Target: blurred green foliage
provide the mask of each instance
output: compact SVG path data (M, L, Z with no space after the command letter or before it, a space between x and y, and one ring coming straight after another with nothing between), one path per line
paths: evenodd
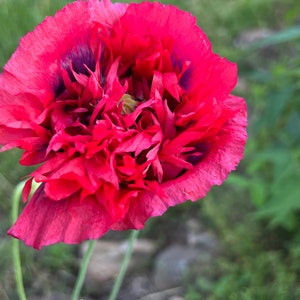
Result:
M207 277L200 276L197 267L192 271L186 283L186 299L231 300L300 299L300 224L299 220L300 210L300 61L299 55L300 45L300 2L296 0L227 0L198 0L180 1L170 0L160 2L177 5L183 9L191 11L212 42L214 51L238 63L240 72L240 83L236 93L247 98L249 113L248 140L244 159L237 171L230 175L225 186L214 188L204 201L172 209L164 218L169 218L172 227L183 214L188 218L189 212L199 208L199 216L204 224L215 232L221 241L223 250L220 258L216 259L214 268L206 269ZM48 15L53 15L55 11L71 1L63 0L0 0L0 67L4 65L17 46L20 38ZM28 169L18 166L17 162L20 152L15 150L0 155L0 270L0 285L7 290L10 297L14 300L9 239L5 237L5 233L10 224L10 195L15 184L28 173ZM62 245L52 246L38 252L21 245L25 282L29 288L36 279L40 285L49 288L59 284L54 280L59 268L70 275L77 266L75 260L75 247ZM274 33L258 41L240 43L241 37L251 29L260 30L268 29ZM152 222L152 237L158 222ZM160 243L168 239L160 234ZM70 285L74 282L71 275Z
M221 258L216 260L214 269L207 270L208 277L204 279L196 276L196 270L193 274L197 279L193 281L190 276L187 283L188 289L186 300L207 299L211 300L232 299L300 299L300 265L299 261L300 255L299 221L300 209L300 115L299 89L300 85L300 60L298 55L300 46L299 3L291 1L286 2L272 1L280 5L266 7L265 16L254 29L269 29L274 32L265 38L232 50L230 46L225 50L235 54L240 68L240 78L246 82L246 90L241 93L247 100L249 111L248 141L244 160L239 167L238 172L231 174L222 189L214 189L204 202L200 215L205 220L209 219L212 225L223 241L224 252ZM283 16L278 20L267 19L272 14ZM240 27L246 29L246 20ZM231 32L229 23L225 30ZM247 202L241 206L240 200ZM254 8L256 4L248 2ZM293 13L297 9L298 15Z
M249 158L249 162L246 166L243 174L234 174L230 176L229 182L242 188L249 190L251 200L257 209L256 216L260 218L265 218L271 226L281 226L288 230L297 230L300 224L298 219L300 208L299 186L300 178L300 110L299 94L300 90L300 60L296 52L288 58L279 56L267 69L251 70L245 74L251 85L250 96L251 101L250 120L249 133L250 139L247 147L246 158ZM262 48L275 47L283 47L288 52L296 51L300 44L300 26L289 29L285 29L249 47L253 52Z
M0 18L1 22L0 31L0 66L3 66L11 55L17 46L20 38L28 32L34 29L34 27L44 19L46 15L53 15L55 11L62 7L67 3L71 2L71 1L64 0L0 0Z

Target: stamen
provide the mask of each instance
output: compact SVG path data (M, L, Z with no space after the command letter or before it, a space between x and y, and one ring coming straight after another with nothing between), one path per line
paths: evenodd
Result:
M130 95L126 93L125 93L118 102L117 105L118 107L120 103L122 106L122 114L125 114L132 113L135 109L137 105L137 101Z

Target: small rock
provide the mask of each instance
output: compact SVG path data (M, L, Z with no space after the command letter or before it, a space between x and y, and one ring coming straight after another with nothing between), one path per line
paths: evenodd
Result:
M0 299L5 300L9 300L8 296L3 288L0 286Z
M188 221L186 225L187 229L187 244L195 248L199 248L202 252L200 253L207 252L211 254L215 254L219 252L220 250L220 245L216 237L201 225L198 220L192 219Z
M144 295L145 295L151 291L151 285L152 285L148 276L143 276L142 275L132 278L130 285L130 287L131 293L133 297L138 298Z
M70 295L65 294L63 293L53 291L48 293L46 294L48 295L40 296L42 295L31 297L30 300L70 300Z
M140 275L130 277L130 278L127 282L127 286L125 283L119 294L118 300L126 300L139 299L144 296L150 293L153 293L153 284L148 274L138 274Z
M184 300L184 298L180 296L176 296L178 295L174 296L172 296L172 297L168 299L170 300Z
M97 242L88 266L85 282L85 286L88 291L93 292L101 293L101 289L105 290L110 289L112 281L115 279L119 272L122 261L127 248L127 241L111 241L101 240ZM154 253L156 249L156 245L152 241L144 239L138 239L134 246L133 252L128 269L130 271L140 269L144 266ZM87 247L87 243L85 243L82 248L82 252L86 251Z
M153 277L154 283L157 290L165 290L181 285L185 277L192 269L196 264L198 272L199 272L205 276L205 270L211 266L216 258L220 253L220 244L217 238L210 232L196 219L190 219L185 225L186 238L185 245L171 245L161 252L156 258L154 266Z
M182 277L187 271L190 264L197 260L200 253L199 249L188 247L186 246L174 245L167 248L157 256L155 263L154 274L154 281L155 285L158 290L164 290L178 286L181 282Z
M175 300L173 299L183 300L183 298L179 297L178 294L182 293L182 289L178 287L174 288L161 291L146 295L140 298L137 299L140 300Z

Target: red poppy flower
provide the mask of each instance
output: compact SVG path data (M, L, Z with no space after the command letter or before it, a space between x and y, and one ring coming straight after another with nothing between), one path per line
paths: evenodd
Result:
M113 4L108 1L89 0L84 2L78 1L66 6L53 17L49 17L32 32L26 35L0 75L0 142L3 146L2 151L15 147L22 148L24 152L20 161L24 165L40 164L25 185L23 196L26 201L33 178L40 185L9 232L13 236L38 249L43 246L59 242L78 243L86 239L97 239L109 230L141 229L150 217L162 215L168 208L188 200L194 201L203 197L213 185L221 184L242 158L246 135L246 106L244 100L230 94L236 83L237 77L237 66L212 52L210 42L190 14L174 7L157 3L123 4Z

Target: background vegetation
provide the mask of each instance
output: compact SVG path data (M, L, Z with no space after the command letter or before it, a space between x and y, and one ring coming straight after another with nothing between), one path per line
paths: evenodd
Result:
M249 110L249 138L244 159L237 171L230 175L226 183L221 187L214 188L204 200L172 209L163 217L166 222L196 214L201 222L216 233L222 244L223 252L220 258L216 259L214 269L207 270L210 280L205 280L194 270L185 284L187 300L210 299L208 300L227 299L233 300L266 299L300 299L300 187L300 90L300 5L298 0L227 0L217 0L211 1L201 0L179 1L160 1L176 5L193 13L212 42L214 51L239 64L240 80L235 93L246 97ZM70 0L0 0L0 66L4 65L17 46L20 37L35 27L46 15L51 15ZM7 294L10 299L17 299L13 288L10 238L5 235L10 225L9 217L11 204L10 199L13 187L29 170L18 165L19 151L15 150L0 154L0 293ZM47 268L54 276L59 269L76 270L76 246L56 245L37 252L22 246L22 259L24 263L24 279L28 287L37 290L38 275L41 269ZM55 282L56 287L69 293L70 287ZM54 279L48 281L48 286L43 285L43 289L50 289ZM152 222L150 230L155 231L156 222Z

